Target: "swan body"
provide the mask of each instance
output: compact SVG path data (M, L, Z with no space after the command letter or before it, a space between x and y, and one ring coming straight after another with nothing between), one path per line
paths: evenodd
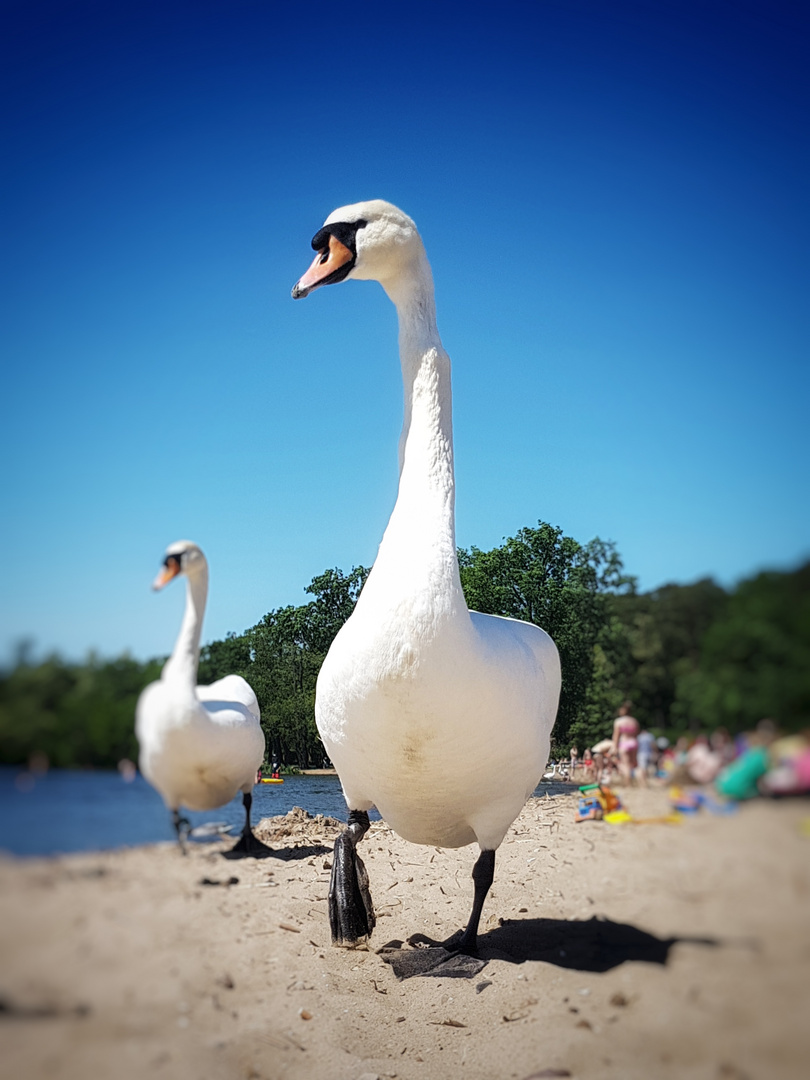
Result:
M237 793L250 791L264 754L264 738L259 725L258 705L252 691L239 676L231 675L207 686L197 687L196 700L191 702L183 695L177 694L174 687L162 681L152 684L143 692L138 705L136 730L140 745L139 763L143 775L159 791L170 810L182 806L195 811L211 810L229 802Z
M339 774L349 808L365 811L374 804L390 827L409 842L455 848L477 841L482 848L496 849L540 779L548 759L550 728L555 715L542 705L558 693L549 638L538 628L515 620L472 613L427 629L400 607L379 622L370 617L363 592L354 613L333 644L318 681L316 714L319 731ZM529 701L529 688L537 697Z
M258 851L264 847L251 833L249 815L255 777L264 757L265 741L260 722L260 709L254 692L242 677L231 674L207 686L196 686L201 631L208 586L208 564L201 550L190 541L181 541L168 547L163 570L153 584L159 589L180 573L187 577L186 611L175 648L163 669L160 680L144 688L136 707L136 731L140 748L139 764L144 777L158 790L173 815L180 836L179 809L209 810L226 804L241 790L246 811L246 827L237 850Z
M557 650L547 633L533 624L469 611L462 592L456 551L450 365L436 326L432 275L419 234L410 218L389 203L377 200L335 210L311 242L317 258L292 291L297 298L322 285L349 278L378 280L397 308L405 404L399 451L400 475L398 497L375 562L354 611L333 642L319 675L316 696L316 725L340 776L350 814L349 837L354 846L367 826L367 810L374 804L395 832L415 843L452 847L478 842L487 868L477 875L474 911L462 941L462 951L474 952L478 918L494 865L494 852L545 771L562 678ZM332 936L341 941L340 925L342 900L337 896Z

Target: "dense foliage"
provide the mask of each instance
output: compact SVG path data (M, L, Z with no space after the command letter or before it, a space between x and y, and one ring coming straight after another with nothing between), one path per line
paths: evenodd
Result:
M789 731L810 725L810 566L809 562L793 574L763 573L742 583L721 608L702 636L699 654L690 669L679 673L673 712L678 723L691 717L708 718L733 730L751 726L762 717L770 716Z
M316 730L314 718L315 687L319 669L333 639L352 611L369 571L363 567L354 567L347 576L337 569L329 570L314 579L305 591L316 598L304 606L277 609L267 614L262 621L246 633L253 660L251 671L246 674L258 697L268 738L268 752L274 760L304 768L324 764L324 751Z
M22 763L35 754L45 754L53 766L110 766L125 758L136 759L137 747L134 731L134 712L139 693L146 684L160 676L161 662L154 660L142 664L126 656L104 662L91 655L84 664L68 663L55 656L35 665L22 655L12 670L0 677L0 763Z
M550 525L539 523L487 552L474 548L459 551L462 584L472 609L534 621L549 632L559 647L563 670L563 691L554 737L554 751L565 752L573 741L583 747L609 734L617 703L630 696L637 716L652 729L677 732L723 725L733 732L749 728L767 715L788 731L810 725L810 563L791 573L762 573L728 592L710 580L638 594L613 545L596 539L583 546ZM36 663L23 651L0 679L0 763L23 763L39 752L57 766L110 766L137 755L133 726L135 704L141 688L159 676L162 660L139 662L128 657L72 663L53 656ZM253 628L206 645L201 652L200 683L207 683L233 671L243 675L257 692L271 760L301 767L323 764L324 752L313 723L316 675L334 637L351 612L369 571L358 566L346 574L335 568L315 577L305 591L313 598L304 605L273 609Z
M633 588L633 582L622 573L622 563L613 545L596 539L583 546L551 525L539 523L537 528L525 528L488 553L475 548L459 551L462 584L469 607L480 612L502 615L536 623L549 633L559 649L563 674L563 684L554 738L558 747L572 739L587 743L595 741L605 716L610 715L622 697L622 688L615 685L605 658L613 647L611 595Z
M644 594L631 593L615 598L612 604L618 625L613 653L614 675L626 694L634 703L637 714L650 726L666 729L681 720L688 720L693 711L682 700L682 682L699 668L704 636L715 621L722 616L728 601L728 594L710 579L686 586L668 585ZM704 713L706 724L712 724L711 714Z

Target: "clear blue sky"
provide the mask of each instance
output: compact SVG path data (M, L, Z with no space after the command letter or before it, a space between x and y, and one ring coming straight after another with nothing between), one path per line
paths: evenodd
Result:
M310 262L309 240L333 207L376 196L399 204L419 225L435 273L440 330L454 366L458 542L487 549L542 518L584 542L595 535L613 540L643 589L712 575L727 585L764 567L791 567L810 554L808 476L808 111L810 22L806 5L775 2L538 0L532 3L284 3L259 0L17 1L2 4L0 76L4 118L2 193L3 509L0 656L24 636L68 656L166 653L175 641L183 589L148 590L167 543L195 539L210 556L212 584L204 641L245 629L274 607L305 602L304 586L322 569L371 563L395 498L401 395L394 310L377 284L347 283L293 303L289 288Z

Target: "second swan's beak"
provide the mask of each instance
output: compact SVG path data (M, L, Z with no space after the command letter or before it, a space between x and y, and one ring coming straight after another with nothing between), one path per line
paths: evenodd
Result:
M179 574L180 570L180 563L178 559L171 557L166 562L160 572L154 580L152 584L152 589L156 591L162 589L171 580Z
M309 269L293 287L292 292L293 299L303 298L319 286L329 283L330 279L355 257L352 251L339 240L330 234L328 240L328 246L319 251Z

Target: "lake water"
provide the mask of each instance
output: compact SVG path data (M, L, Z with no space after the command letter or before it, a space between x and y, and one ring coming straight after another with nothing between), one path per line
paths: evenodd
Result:
M39 855L108 849L171 840L176 836L163 800L138 773L129 783L116 771L94 771L52 770L38 777L17 768L0 767L0 850L18 855ZM294 806L300 806L313 815L321 813L346 821L346 808L337 776L287 776L283 784L258 785L254 790L252 821L287 813ZM237 835L245 822L241 794L225 806L209 812L187 812L193 827L213 821L230 823ZM573 790L558 784L540 784L537 795ZM375 810L369 817L380 819Z

